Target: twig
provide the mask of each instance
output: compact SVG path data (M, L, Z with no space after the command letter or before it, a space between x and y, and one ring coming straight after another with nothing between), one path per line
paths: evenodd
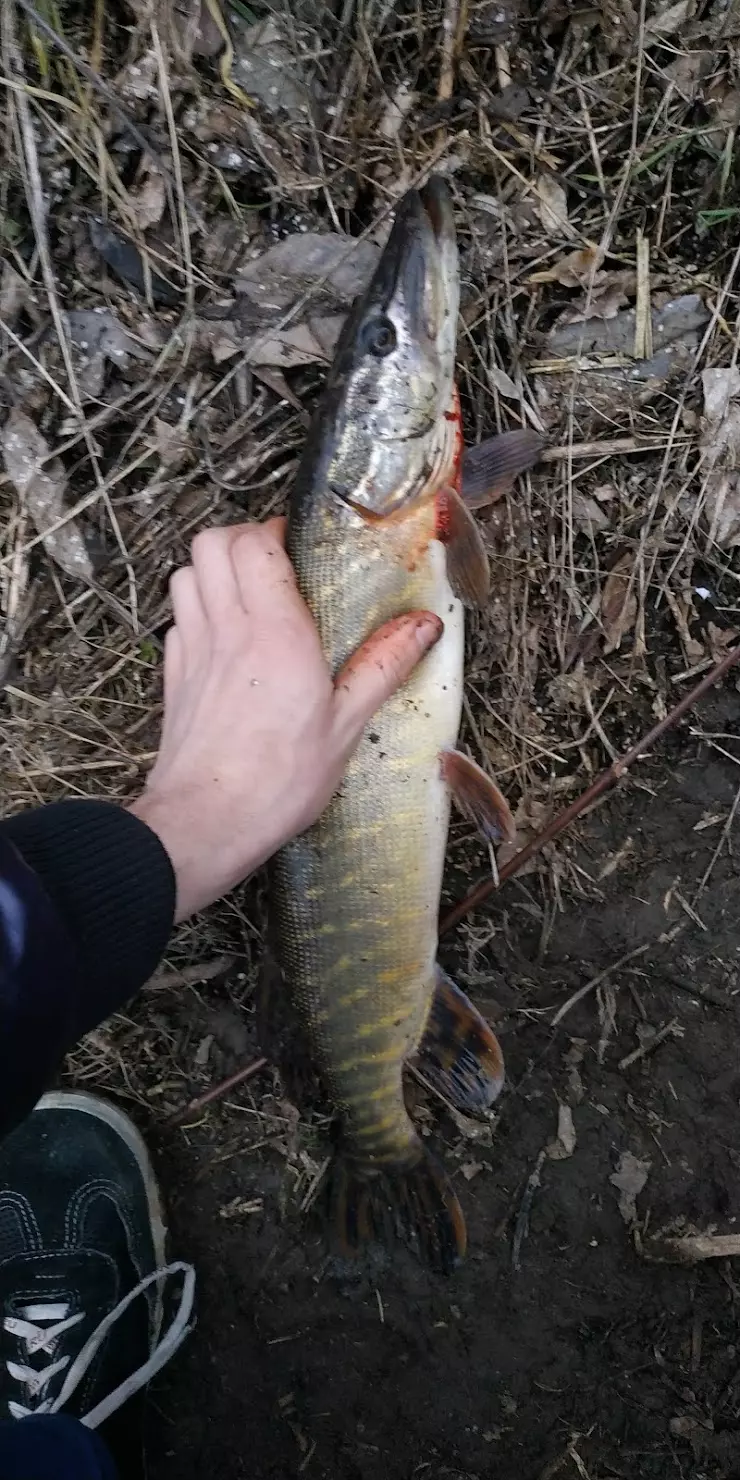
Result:
M449 102L454 90L454 59L456 59L457 35L460 25L460 0L445 0L443 20L443 40L441 40L440 82L437 87L437 102Z
M565 1015L587 995L594 990L615 971L619 969L632 960L643 954L653 946L654 942L650 941L628 952L613 962L573 993L557 1011L552 1020L553 1028L563 1019Z
M672 1019L649 1040L619 1060L618 1067L622 1071L653 1053L656 1048L669 1037L678 1037L683 1035L683 1030L676 1019Z
M205 1093L189 1102L183 1110L170 1117L165 1123L168 1128L174 1128L184 1124L204 1108L256 1074L269 1063L265 1057L260 1057L209 1089Z
M547 1153L543 1148L539 1153L534 1167L528 1178L517 1214L512 1245L512 1268L516 1271L520 1270L522 1244L528 1233L530 1215L535 1193L541 1184L541 1170Z
M582 793L570 804L554 817L544 830L500 869L498 880L487 879L449 911L440 923L440 934L445 934L482 903L502 884L519 872L523 865L564 832L570 825L618 782L634 762L642 756L688 712L740 659L740 645L729 651L721 661L687 694L683 697L670 713L609 767Z
M223 954L210 961L192 964L180 969L163 969L151 977L147 984L147 990L181 989L193 985L204 984L226 973L234 964L237 958L232 954ZM114 763L111 762L97 762L98 765Z
M720 838L700 882L692 901L692 908L695 906L703 891L731 830L737 809L740 802L740 787L738 787L730 812L727 818Z
M711 1258L727 1258L740 1256L740 1234L721 1235L696 1233L682 1236L664 1237L657 1235L650 1239L642 1242L640 1252L646 1259L658 1262L671 1262L691 1264Z
M689 971L686 977L665 968L660 968L661 979L680 989L696 999L707 1002L723 1010L730 1010L733 1005L731 998L710 986L698 986Z

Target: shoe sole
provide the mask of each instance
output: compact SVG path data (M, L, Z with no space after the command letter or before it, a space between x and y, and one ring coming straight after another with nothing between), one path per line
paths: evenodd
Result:
M103 1122L117 1134L127 1147L137 1164L145 1186L149 1221L153 1242L156 1268L164 1268L167 1231L164 1219L161 1193L145 1141L128 1115L114 1104L95 1095L82 1091L50 1091L43 1095L35 1109L66 1109L89 1115ZM163 1318L163 1284L156 1282L156 1302L153 1317L150 1349L154 1348L160 1337Z

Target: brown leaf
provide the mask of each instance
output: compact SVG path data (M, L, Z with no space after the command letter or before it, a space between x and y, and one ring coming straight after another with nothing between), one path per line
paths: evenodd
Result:
M408 114L418 100L418 95L413 89L408 79L402 79L395 87L392 94L387 100L378 125L378 132L383 139L390 142L397 138Z
M572 500L573 518L576 528L588 534L593 534L608 527L610 522L609 518L604 509L594 497L586 494L574 494Z
M640 1160L630 1151L624 1151L620 1157L615 1173L610 1176L609 1181L619 1191L618 1204L620 1215L629 1227L637 1221L636 1197L643 1189L647 1181L651 1165L650 1160Z
M551 267L534 273L527 280L532 283L550 283L555 282L565 287L588 287L603 258L603 253L599 247L591 243L587 247L574 250L563 257Z
M166 200L166 190L164 178L156 168L150 168L139 188L129 192L129 199L137 227L143 232L160 221L164 211Z
M634 557L628 550L617 562L608 575L604 584L601 602L601 621L605 638L604 654L607 654L618 649L623 638L632 628L636 618L638 606L632 580Z
M33 291L31 285L25 277L18 273L9 261L4 260L2 264L2 273L0 279L0 316L5 324L13 329L21 313L33 303Z
M544 229L548 234L561 237L575 234L569 222L567 196L563 186L549 174L541 174L535 182L535 208Z
M546 1146L546 1154L550 1160L564 1160L573 1155L576 1145L576 1135L571 1107L567 1104L559 1103L558 1108L558 1122L556 1138Z
M679 31L685 22L692 17L696 9L696 0L676 0L673 4L660 10L646 22L645 28L646 36L667 36Z
M28 512L42 540L47 554L69 575L77 579L91 579L93 575L92 563L81 532L75 520L68 520L61 528L53 530L52 526L66 514L65 497L67 477L63 464L56 458L48 459L48 443L29 416L17 408L12 408L0 435L0 442L8 475L15 486L22 505Z
M346 308L364 289L377 263L379 248L369 241L357 242L339 233L300 232L291 235L245 265L241 270L235 284L237 293L243 294L264 311L282 312L311 288Z

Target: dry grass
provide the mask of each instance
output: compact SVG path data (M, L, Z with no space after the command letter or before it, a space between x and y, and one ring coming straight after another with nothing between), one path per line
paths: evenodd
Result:
M156 747L168 576L203 523L263 517L282 508L322 371L261 369L253 348L216 364L203 341L203 321L231 296L237 265L297 227L381 236L398 193L436 167L448 174L456 198L463 265L459 384L470 438L522 424L543 428L551 445L544 461L488 524L496 559L492 607L470 626L466 739L513 799L523 840L682 694L683 686L713 661L735 623L737 558L714 541L704 509L709 477L700 443L701 371L737 359L737 65L740 7L735 3L546 4L448 0L443 11L408 0L348 0L338 9L273 5L282 51L314 102L290 121L265 99L247 107L248 74L238 73L238 45L217 57L223 14L215 3L77 6L19 0L3 9L4 150L0 212L6 267L1 307L3 401L29 413L66 474L66 503L55 524L74 518L92 555L92 575L75 581L60 568L9 477L0 480L3 713L2 782L7 810L66 795L129 796L140 784ZM116 1089L165 1117L213 1078L215 1056L196 1037L210 1010L195 984L162 981L128 1014L90 1037L71 1061L75 1076ZM248 1021L264 917L261 881L176 934L167 962L173 970L231 954L234 959L215 996ZM86 361L69 330L69 309L111 307L140 351L123 367L108 361L103 382L90 394ZM663 304L683 294L699 294L701 314L665 363L646 376ZM142 288L121 285L90 240L91 217L121 231L142 255ZM539 881L547 921L563 891L593 887L564 848ZM450 841L455 885L485 862L462 826ZM627 322L627 341L593 348L591 331ZM464 929L471 960L489 928L480 921ZM262 1101L254 1084L244 1102L259 1117ZM306 317L307 293L283 317ZM269 1100L274 1135L285 1108ZM554 340L576 311L581 326Z

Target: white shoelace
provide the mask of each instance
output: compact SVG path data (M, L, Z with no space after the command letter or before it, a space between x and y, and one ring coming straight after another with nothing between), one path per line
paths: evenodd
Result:
M80 1420L86 1427L96 1428L151 1380L166 1364L190 1331L195 1289L195 1270L190 1264L177 1261L143 1279L99 1324L71 1364L69 1357L60 1358L39 1369L15 1362L6 1362L6 1368L11 1378L23 1384L33 1407L12 1401L8 1405L12 1417L18 1419L34 1414L55 1413L62 1410L78 1386L113 1325L137 1297L155 1282L162 1282L180 1272L185 1278L178 1308L173 1320L145 1363ZM2 1329L22 1342L29 1357L41 1351L53 1357L57 1339L85 1318L83 1312L69 1317L67 1304L51 1302L26 1306L19 1317L6 1317ZM51 1381L69 1367L57 1398L35 1402Z

